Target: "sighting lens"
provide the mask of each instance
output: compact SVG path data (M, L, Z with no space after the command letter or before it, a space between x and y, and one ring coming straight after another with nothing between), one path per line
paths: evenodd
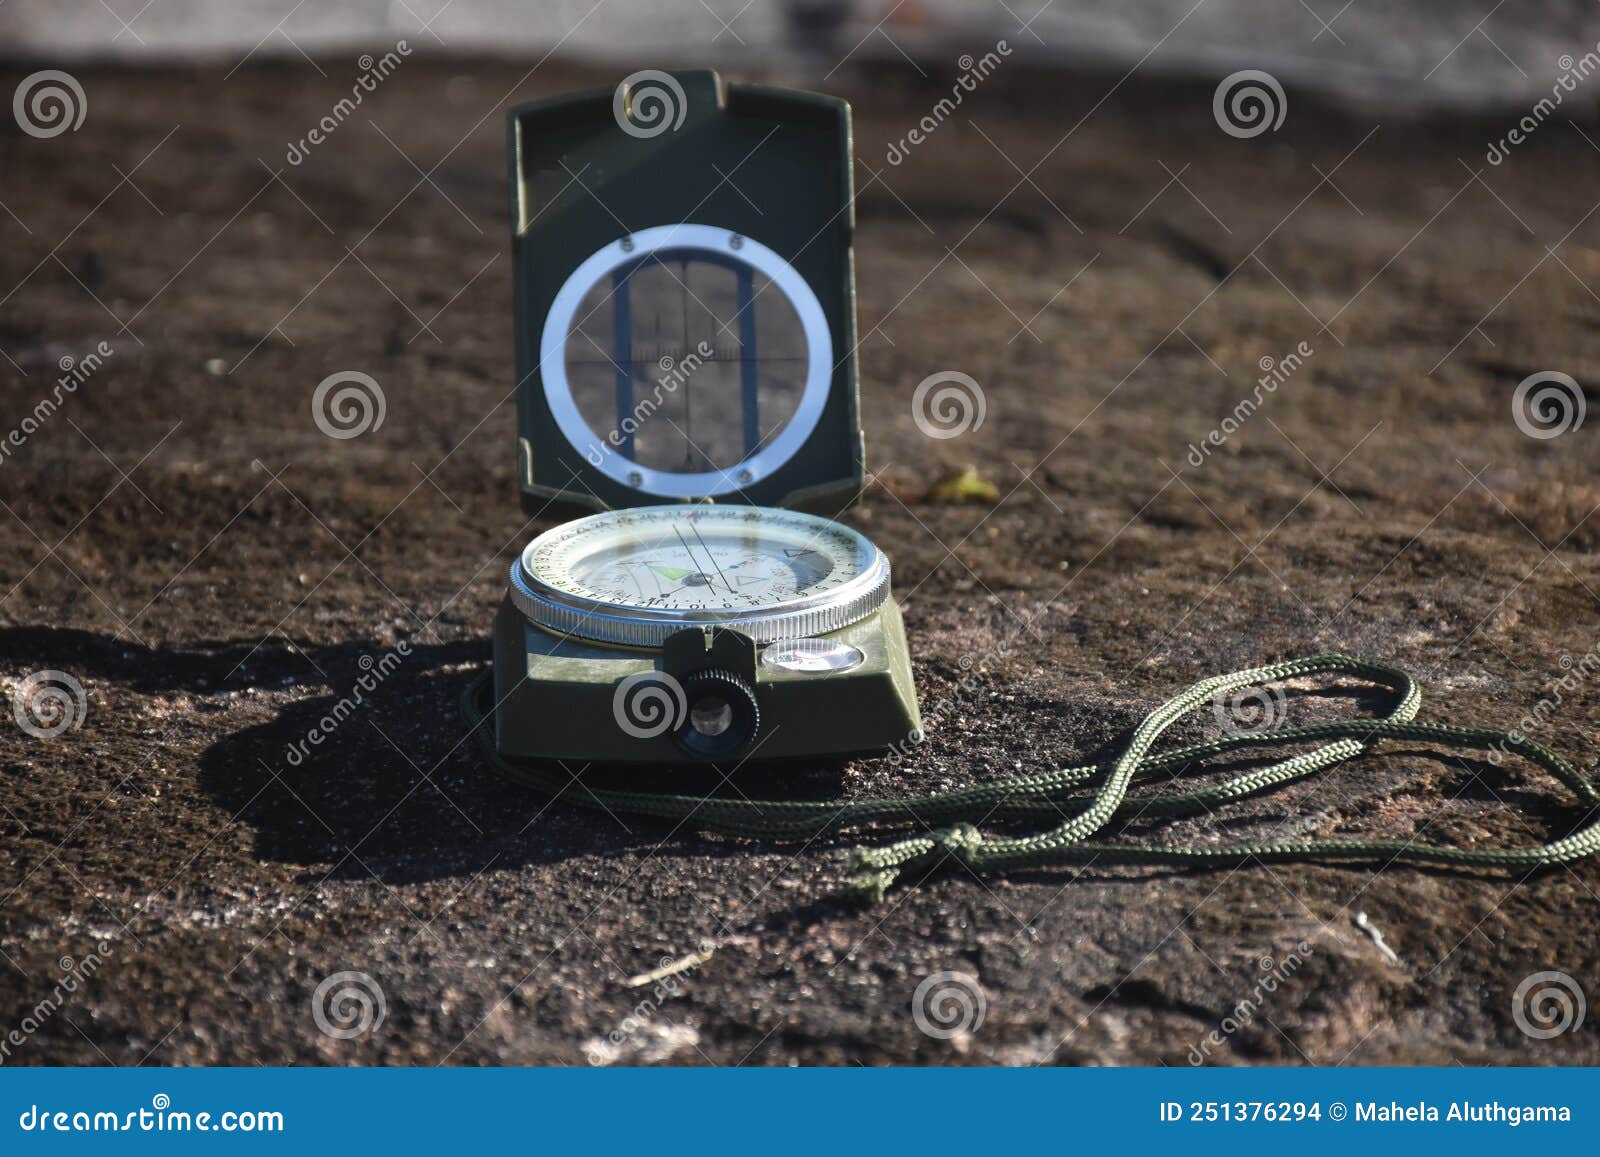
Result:
M760 725L760 713L754 691L746 681L733 673L722 669L707 669L692 672L682 677L681 683L689 705L687 717L675 733L677 744L691 757L708 760L730 759L738 755L753 741Z
M695 731L706 737L713 737L721 735L733 724L733 708L725 699L716 695L709 695L697 701L690 710L691 723Z

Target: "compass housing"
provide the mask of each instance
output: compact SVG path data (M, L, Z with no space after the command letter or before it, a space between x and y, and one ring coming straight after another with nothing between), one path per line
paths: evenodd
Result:
M722 82L714 72L646 72L610 88L520 106L509 117L515 312L518 481L525 511L577 519L541 533L515 560L494 630L496 744L507 764L557 761L576 774L591 763L642 768L781 763L910 749L922 736L902 616L889 591L889 561L867 538L831 519L858 497L865 477L856 367L851 130L848 104L822 95ZM648 534L653 521L685 534L681 552ZM724 528L702 543L700 526Z

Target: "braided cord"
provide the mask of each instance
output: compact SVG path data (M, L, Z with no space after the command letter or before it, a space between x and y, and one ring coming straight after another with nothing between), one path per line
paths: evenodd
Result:
M1252 861L1341 860L1528 869L1576 860L1600 850L1600 791L1559 755L1517 733L1414 722L1422 697L1414 680L1403 671L1342 654L1329 653L1218 676L1196 683L1145 717L1116 760L992 782L932 795L848 802L767 800L595 789L587 785L565 797L578 806L688 823L704 831L762 840L807 841L849 828L922 825L928 833L849 852L847 893L875 902L908 870L953 859L977 874L1087 862L1123 865L1237 866ZM1582 807L1581 825L1563 838L1529 847L1478 849L1396 840L1304 839L1249 845L1155 846L1089 841L1106 826L1141 816L1176 817L1204 813L1216 805L1242 800L1351 760L1384 739L1417 741L1454 749L1515 753L1538 765L1570 790ZM1383 717L1329 722L1232 735L1155 754L1150 751L1162 734L1183 716L1222 694L1299 677L1330 674L1353 677L1387 688L1397 700ZM1129 787L1197 760L1252 749L1280 748L1327 740L1325 744L1195 791L1128 797ZM504 759L495 750L484 699L492 681L486 673L468 686L461 699L462 714L490 764L505 776L552 797L561 797L573 783L571 775ZM975 823L1029 820L1054 824L1037 834L1015 837L981 834Z

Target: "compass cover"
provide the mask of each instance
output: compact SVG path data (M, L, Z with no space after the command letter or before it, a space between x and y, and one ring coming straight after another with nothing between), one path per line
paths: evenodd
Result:
M722 81L715 72L644 72L610 88L520 106L508 118L515 291L519 485L530 514L558 505L599 510L685 501L784 506L833 516L856 497L865 474L858 408L852 241L854 224L849 107L842 99Z

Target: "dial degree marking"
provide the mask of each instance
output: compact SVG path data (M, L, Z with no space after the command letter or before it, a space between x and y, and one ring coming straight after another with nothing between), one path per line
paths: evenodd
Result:
M657 507L596 515L567 524L531 542L512 569L512 601L534 622L571 634L628 645L651 646L686 623L720 622L765 642L834 630L874 612L888 595L888 564L871 542L851 529L797 512L755 509Z

